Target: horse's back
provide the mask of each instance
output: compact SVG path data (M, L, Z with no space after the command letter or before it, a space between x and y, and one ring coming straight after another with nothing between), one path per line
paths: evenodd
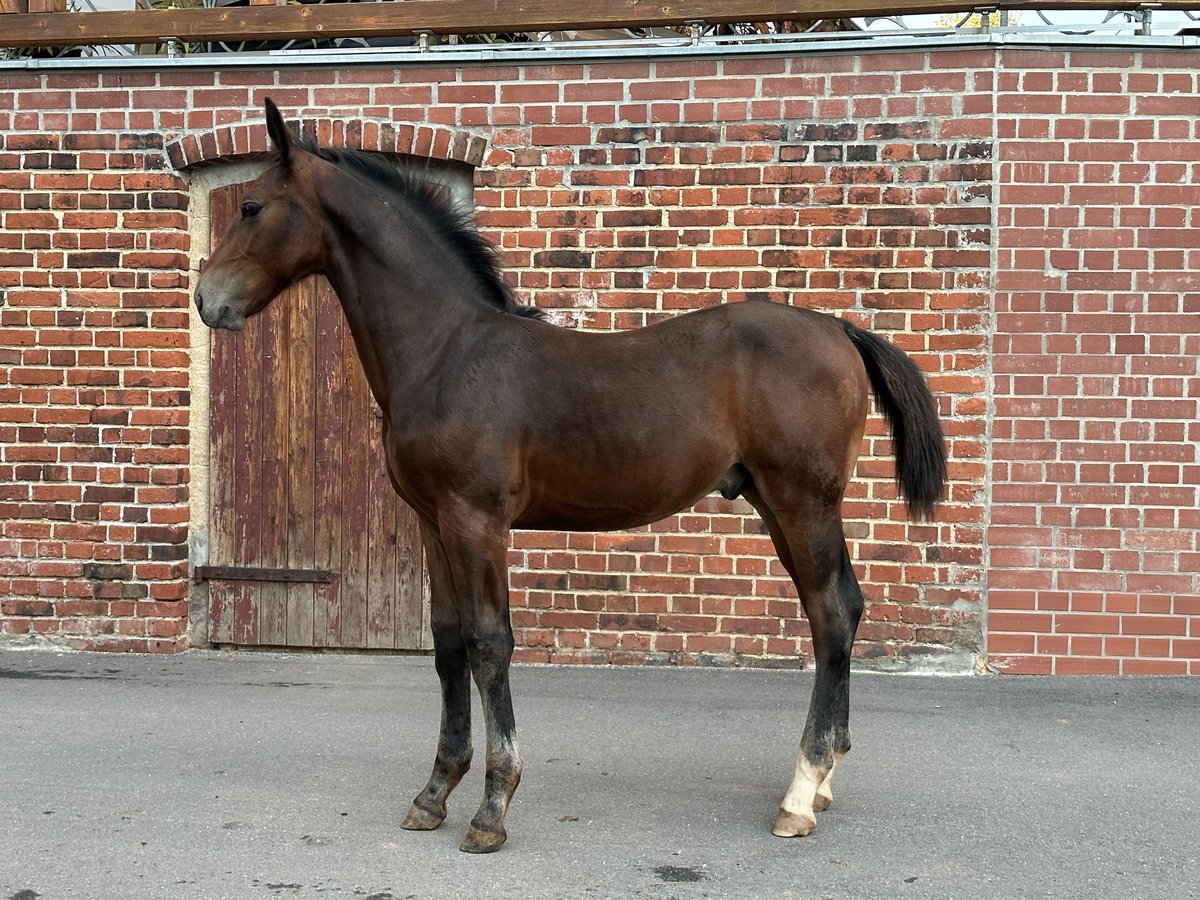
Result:
M556 331L564 352L583 364L616 366L641 359L647 365L658 359L663 365L692 367L723 366L732 358L745 358L760 354L790 354L800 357L799 361L817 369L826 365L840 366L857 357L839 320L825 313L762 300L752 300L707 307L662 320L644 328L615 332L586 332L558 329L538 323L539 333L546 338Z
M538 405L552 427L561 427L560 416L579 421L639 418L691 432L687 423L732 435L747 428L772 428L766 419L783 417L782 427L795 428L797 413L861 420L865 415L865 398L868 384L863 364L839 319L824 313L763 301L749 301L715 306L674 317L641 329L610 333L568 331L530 322L544 345L530 355L538 364L526 370L544 386Z
M745 301L698 310L643 330L647 351L660 355L666 364L686 366L713 373L728 384L738 406L761 415L782 404L794 409L801 401L820 408L822 416L834 413L831 402L845 413L837 418L861 418L866 412L862 401L868 388L865 369L840 320L828 314L766 301ZM694 357L685 363L672 358L672 352L681 346L694 350Z

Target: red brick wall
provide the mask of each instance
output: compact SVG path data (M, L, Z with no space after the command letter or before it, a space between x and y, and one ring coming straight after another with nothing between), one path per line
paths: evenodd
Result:
M1174 54L1006 52L1001 59L997 105L1000 173L994 374L996 415L992 458L988 643L993 664L1019 672L1200 674L1200 518L1196 488L1200 484L1197 359L1200 354L1200 104L1195 68Z
M187 191L168 157L210 160L240 148L217 140L224 126L260 121L261 97L270 94L290 117L323 117L344 142L374 147L356 121L428 123L489 142L475 190L480 223L501 245L515 286L565 324L598 329L633 327L689 308L759 296L843 313L886 334L918 359L939 395L952 456L952 491L935 524L907 524L890 480L890 455L881 423L873 419L845 509L853 554L869 603L858 653L877 660L927 660L964 668L980 653L1013 671L1137 670L1153 663L1197 671L1195 396L1195 217L1195 163L1159 158L1197 138L1196 86L1190 54L1060 53L985 50L493 66L0 75L0 287L0 634L40 633L79 646L169 650L185 644L188 456ZM794 594L748 506L715 499L647 529L610 535L515 534L512 614L523 659L562 661L788 661L809 650Z
M168 650L180 648L187 606L188 434L187 188L167 164L152 100L133 102L126 75L0 76L0 214L4 219L0 239L0 434L0 635L35 634L99 649Z
M825 57L570 66L531 70L521 85L475 87L480 116L499 126L477 196L482 224L497 236L522 290L565 322L600 329L636 327L688 308L758 297L843 312L887 334L920 359L941 397L954 460L952 499L938 524L908 527L890 481L891 462L880 422L873 422L859 474L844 508L868 604L859 652L873 657L968 652L979 644L982 509L974 499L984 472L981 449L992 184L990 126L985 106L963 106L958 92L990 91L990 74L929 68L923 55L877 57ZM514 554L515 622L526 660L794 658L810 651L795 595L748 503L714 500L631 535L518 535ZM961 113L952 123L941 116L951 108Z

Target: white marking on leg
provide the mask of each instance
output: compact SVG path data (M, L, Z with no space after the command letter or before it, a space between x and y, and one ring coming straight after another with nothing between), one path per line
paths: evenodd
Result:
M833 797L832 792L831 785L834 775L841 760L844 754L835 754L835 758L831 767L825 778L817 789L814 801L814 807L815 811L820 812L826 810L831 805Z
M780 837L806 836L812 831L816 823L814 804L819 789L826 781L832 770L811 762L804 751L806 742L802 740L792 781L780 807L773 833ZM822 741L812 741L817 746L832 746L834 736L832 732Z
M804 836L810 833L815 826L814 800L816 789L823 779L824 774L811 764L802 749L798 755L794 776L782 802L773 831L778 836L785 837Z

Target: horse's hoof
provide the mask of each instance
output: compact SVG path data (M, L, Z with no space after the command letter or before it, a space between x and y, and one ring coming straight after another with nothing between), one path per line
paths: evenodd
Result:
M828 809L832 802L832 795L822 794L819 790L814 797L813 807L815 812L823 812Z
M816 821L814 816L805 816L789 812L781 808L778 814L773 830L773 834L780 837L801 837L809 835L815 827Z
M405 830L427 831L437 829L443 822L445 818L445 813L438 814L414 804L401 826Z
M491 853L499 849L506 842L506 832L502 826L498 832L472 824L464 840L460 846L460 851L470 853Z

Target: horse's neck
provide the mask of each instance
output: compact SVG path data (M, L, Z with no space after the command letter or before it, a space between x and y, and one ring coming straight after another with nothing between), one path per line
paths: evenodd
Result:
M387 416L393 398L410 396L416 385L425 382L449 342L460 337L464 323L478 319L480 310L451 288L451 275L439 271L445 253L421 240L419 232L403 225L407 214L382 201L356 179L351 186L339 184L338 216L330 216L327 227L330 255L327 275L340 300L371 389Z

